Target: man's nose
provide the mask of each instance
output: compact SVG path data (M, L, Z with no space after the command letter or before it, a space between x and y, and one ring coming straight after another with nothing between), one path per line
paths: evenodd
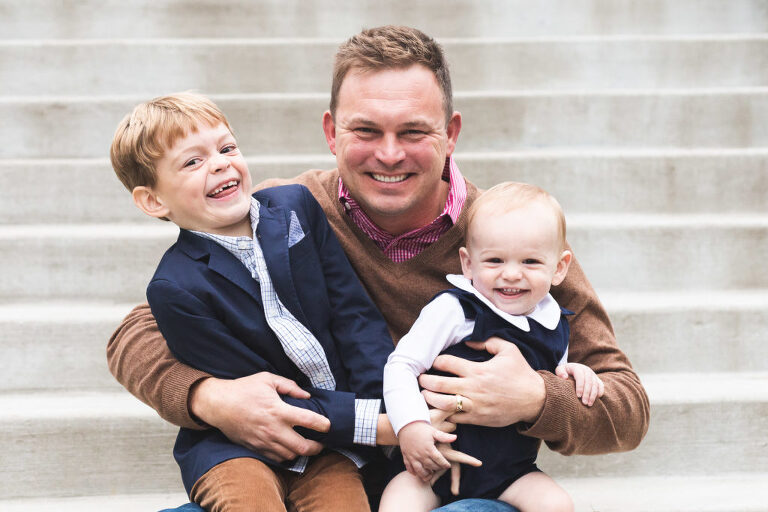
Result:
M382 138L375 151L375 157L383 164L388 167L393 167L403 160L405 157L405 152L398 139L396 134L387 134Z

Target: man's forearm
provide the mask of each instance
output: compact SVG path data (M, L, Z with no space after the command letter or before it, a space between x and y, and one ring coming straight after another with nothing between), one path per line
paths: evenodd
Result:
M122 322L110 339L107 348L107 358L110 371L121 384L136 397L156 410L161 417L176 425L189 428L203 428L189 415L188 402L190 389L198 382L210 375L196 370L177 361L169 351L148 305L144 303L131 311Z
M618 348L609 318L575 259L565 282L552 293L561 305L575 313L570 322L571 334L568 360L588 365L604 381L605 395L589 408L581 404L575 394L573 381L561 379L548 372L539 372L545 382L546 396L543 409L537 420L522 433L545 440L550 448L564 454L595 454L631 450L639 444L647 431L649 422L649 402L643 387L624 353Z

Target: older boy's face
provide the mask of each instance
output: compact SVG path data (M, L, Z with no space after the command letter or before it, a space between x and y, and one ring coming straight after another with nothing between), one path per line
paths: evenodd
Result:
M494 214L491 208L481 208L474 218L468 236L468 247L460 249L460 254L464 276L471 280L475 288L501 310L512 315L529 315L538 303L546 296L552 284L559 284L565 276L568 262L564 262L558 232L557 220L550 207L539 202L534 202L521 208L502 214Z
M198 130L178 140L157 163L157 181L153 190L157 197L168 210L166 216L182 228L231 236L251 235L249 212L251 201L252 182L246 162L239 150L235 138L223 123L213 127L203 124L197 126Z
M335 118L327 111L323 121L325 134L331 151L336 155L340 176L354 198L375 223L397 234L429 224L441 211L448 191L441 179L446 157L452 155L461 125L460 115L454 114L446 125L442 93L434 74L424 66L414 65L408 68L365 72L352 68L341 84Z

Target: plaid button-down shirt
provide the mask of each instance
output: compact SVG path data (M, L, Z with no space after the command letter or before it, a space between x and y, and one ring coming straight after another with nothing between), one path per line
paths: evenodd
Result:
M442 179L450 184L449 191L443 211L434 221L427 225L412 231L396 236L386 232L376 225L361 208L357 202L351 197L348 190L339 178L339 200L354 223L383 251L386 256L394 262L399 263L406 261L417 255L438 239L453 226L462 211L467 195L466 184L452 156L446 159Z
M282 304L273 286L262 251L256 235L259 218L259 202L252 197L250 216L253 237L233 237L194 231L199 236L213 240L226 249L245 265L254 279L259 282L266 321L279 340L285 353L308 378L314 387L331 390L335 389L336 383L324 350L314 335ZM381 401L376 399L355 399L355 427L353 443L362 445L375 446L378 415L380 411ZM295 212L291 212L291 221L289 231L289 247L294 245L304 237L304 233L296 216ZM349 457L358 467L362 467L366 461L354 452L342 449L337 451ZM288 468L294 471L304 472L309 458L303 456L296 459L295 463Z

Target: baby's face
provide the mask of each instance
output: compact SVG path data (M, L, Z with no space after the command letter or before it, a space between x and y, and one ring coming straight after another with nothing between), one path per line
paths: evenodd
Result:
M473 286L499 309L511 315L526 315L532 313L537 303L545 297L553 284L559 284L565 276L570 258L570 252L561 250L556 218L550 207L540 202L533 202L524 207L501 214L494 214L484 209L478 212L469 231L467 243L469 247L460 249L460 254L464 276L472 280Z
M157 180L154 191L168 211L166 216L182 228L232 236L250 234L249 210L251 202L252 182L246 162L239 150L234 137L224 123L214 127L199 125L196 132L190 133L176 142L157 163Z

